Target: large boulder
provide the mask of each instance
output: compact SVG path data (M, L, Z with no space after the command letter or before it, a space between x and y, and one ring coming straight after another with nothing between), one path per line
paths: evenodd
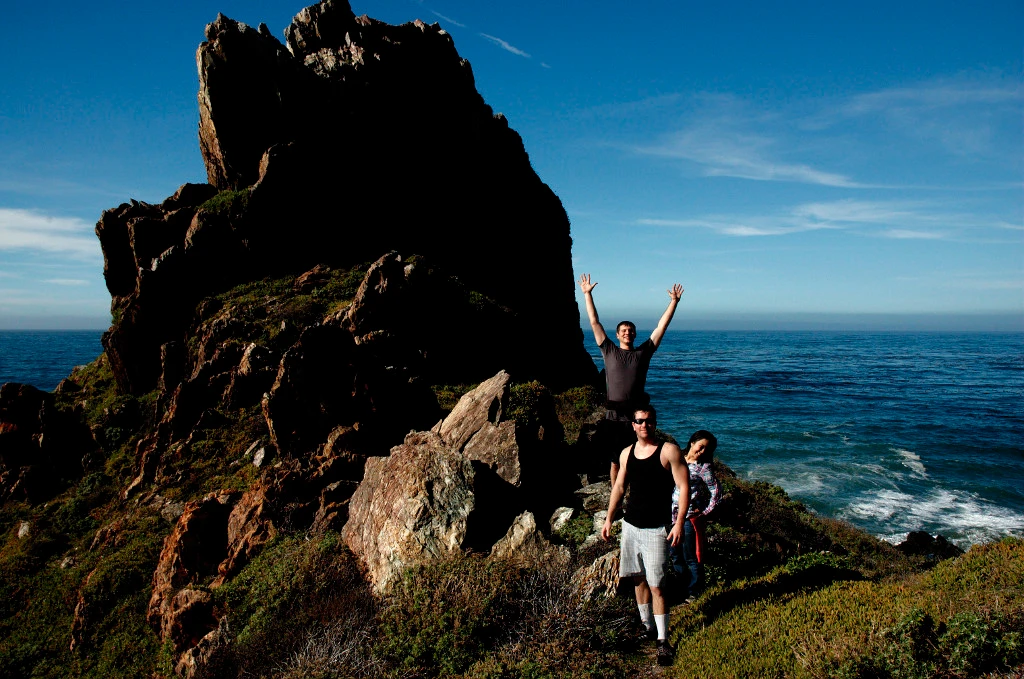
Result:
M348 520L343 530L344 540L366 567L371 581L378 590L386 589L404 568L440 559L462 550L489 551L498 557L525 560L532 558L563 560L563 552L550 546L533 519L538 510L547 516L562 498L553 485L564 480L557 475L540 472L558 468L558 453L565 454L560 428L547 420L554 414L544 407L519 405L518 419L511 413L510 376L502 371L464 395L448 417L429 432L413 432L385 458L371 457L366 462L364 477L348 504ZM541 421L547 422L555 436L538 436Z
M469 516L476 506L476 497L473 491L474 471L472 464L462 456L448 449L437 435L429 433L410 434L405 443L392 449L390 456L367 460L364 479L351 499L348 521L343 530L344 541L366 566L369 579L377 591L386 590L407 567L446 557L458 552L465 546Z

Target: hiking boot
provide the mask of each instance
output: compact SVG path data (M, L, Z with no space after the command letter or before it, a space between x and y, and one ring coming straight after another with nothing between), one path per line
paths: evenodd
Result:
M646 641L653 641L657 639L657 630L655 626L649 627L645 626L642 634L642 638Z
M661 666L671 666L674 661L674 652L671 646L667 640L657 640L657 663Z

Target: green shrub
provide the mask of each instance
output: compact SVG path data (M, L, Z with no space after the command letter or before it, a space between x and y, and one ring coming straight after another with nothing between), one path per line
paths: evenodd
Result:
M565 432L565 439L567 443L572 444L576 442L579 436L582 426L591 415L598 411L603 409L603 402L597 390L593 386L587 385L569 389L554 396L556 412Z
M197 210L216 215L234 218L243 214L248 205L251 190L247 187L237 191L225 190L220 192L200 205Z
M961 557L943 562L928 572L877 581L842 579L863 577L848 568L849 557L832 554L809 554L794 558L765 576L722 583L711 588L694 604L674 611L671 638L678 643L676 666L692 677L730 677L767 676L868 678L978 676L986 670L1012 667L1021 661L1018 627L1024 616L1024 594L1020 586L1024 557L1024 541L1012 539L973 548ZM999 609L1000 615L984 613Z

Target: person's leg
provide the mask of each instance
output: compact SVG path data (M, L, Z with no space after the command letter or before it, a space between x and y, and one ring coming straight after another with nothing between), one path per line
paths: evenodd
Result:
M686 520L684 524L684 539L682 545L688 572L687 598L696 597L699 593L702 582L702 566L698 559L697 544L697 532L694 520Z
M655 622L652 613L652 592L643 574L634 576L634 587L636 600L642 623L649 633L653 631L655 627Z
M666 601L661 589L652 585L650 588L654 613L655 624L657 631L657 661L659 665L666 666L671 665L674 660L674 653L667 639L668 616Z

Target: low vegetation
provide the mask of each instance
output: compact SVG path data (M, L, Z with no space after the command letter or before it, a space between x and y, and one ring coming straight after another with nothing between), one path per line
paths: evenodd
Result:
M716 466L725 497L708 528L705 592L695 603L674 608L671 633L678 655L669 677L807 677L812 679L953 678L1007 675L1024 667L1024 542L1012 539L974 548L962 557L938 563L910 556L844 523L818 517L773 485L741 479L719 461ZM411 570L385 596L373 596L357 564L335 532L312 534L285 526L235 578L211 593L230 643L216 652L202 677L414 677L514 678L651 676L650 644L641 643L632 595L580 602L570 576L616 545L593 540L594 515L579 510L551 539L571 549L570 565L527 567L470 554ZM260 406L205 410L203 425L162 461L158 498L148 491L123 500L120 493L137 472L137 444L156 427L158 391L136 397L118 393L105 356L74 372L70 383L55 395L55 406L82 419L96 444L83 461L84 475L66 481L44 503L4 502L0 511L0 677L116 677L169 676L173 659L145 618L153 573L176 514L165 511L216 490L249 488L259 472L244 454L268 435ZM197 310L197 325L226 314L247 327L254 340L283 352L301 329L350 303L367 267L325 272L315 284L296 289L294 276L253 282L204 301ZM554 394L536 382L513 385L507 415L529 428L542 411L557 413L568 455L582 454L601 406L600 394L589 385ZM442 412L448 413L473 384L440 384L432 387ZM212 214L234 210L247 196L223 193L203 208Z

